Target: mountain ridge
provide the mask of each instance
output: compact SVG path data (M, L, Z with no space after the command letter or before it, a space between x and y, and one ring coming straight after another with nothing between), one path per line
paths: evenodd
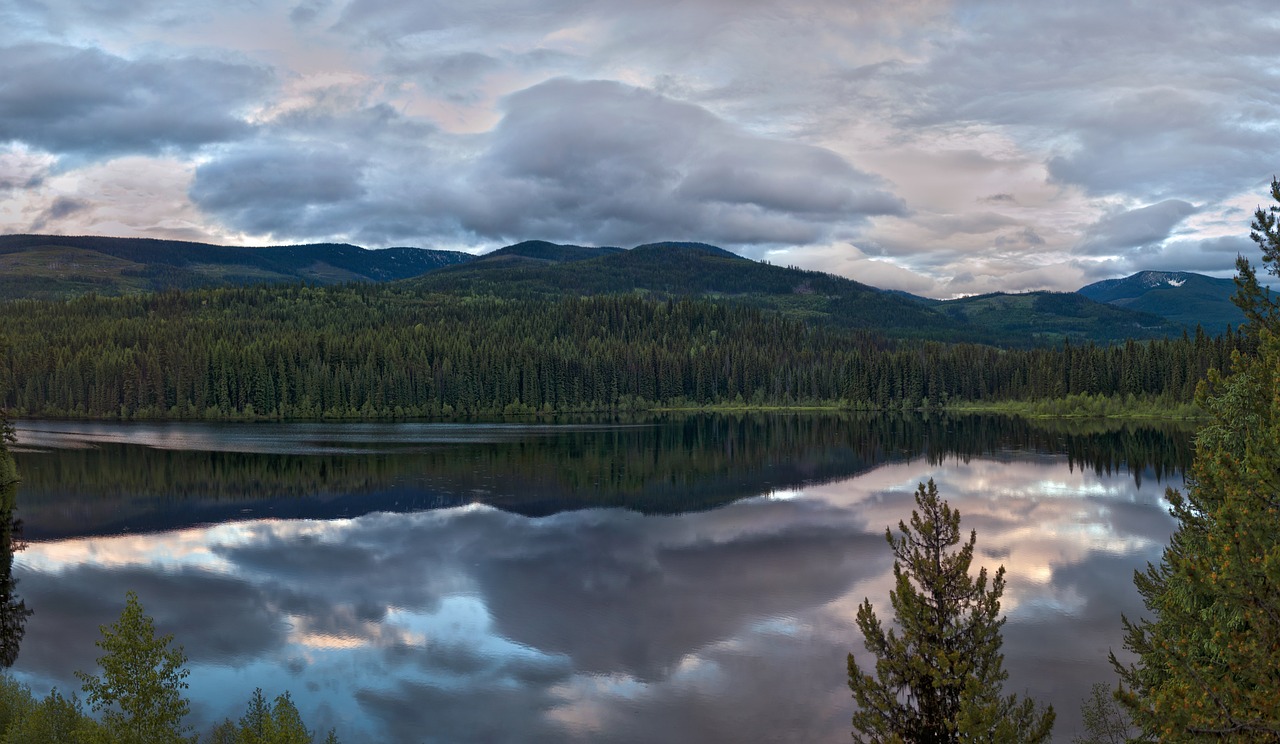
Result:
M1147 270L1125 277L1099 281L1081 288L1078 293L1096 301L1131 310L1159 315L1190 329L1200 326L1208 331L1217 332L1225 330L1228 325L1237 326L1245 321L1245 316L1230 300L1236 289L1234 280L1215 278L1191 272Z
M1104 342L1172 336L1198 324L1217 331L1243 318L1222 311L1234 283L1187 272L1147 272L1091 284L1074 293L1037 292L1017 294L996 293L942 301L879 288L844 277L755 261L710 244L686 241L659 241L627 249L526 240L480 255L411 247L368 249L344 243L244 247L161 239L82 236L0 235L0 298L60 299L86 293L115 294L201 287L274 283L392 282L407 291L526 299L636 293L654 298L695 297L746 304L835 327L870 330L893 337L1015 345L1041 345L1068 339Z

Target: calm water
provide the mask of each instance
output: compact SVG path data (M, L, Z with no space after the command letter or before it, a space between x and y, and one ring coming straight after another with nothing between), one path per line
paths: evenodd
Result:
M642 742L845 741L853 704L846 686L845 654L863 647L853 617L865 596L888 618L891 558L883 530L910 515L915 484L931 477L977 535L980 562L1007 566L1005 649L1010 691L1026 692L1059 708L1058 741L1077 733L1079 704L1093 681L1114 681L1105 654L1121 646L1120 614L1141 615L1131 573L1157 557L1173 527L1163 496L1191 455L1187 432L1151 429L1040 428L1003 420L828 417L707 417L645 423L568 425L436 424L176 425L27 422L19 427L21 484L17 509L28 545L13 562L18 593L33 610L14 670L37 691L79 689L73 671L93 669L99 625L116 619L128 589L189 654L195 724L240 716L254 686L272 696L289 689L312 727L336 727L345 741L579 741Z

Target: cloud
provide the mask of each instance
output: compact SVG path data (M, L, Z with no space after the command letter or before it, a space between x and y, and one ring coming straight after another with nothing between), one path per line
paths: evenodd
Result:
M83 212L90 207L89 203L83 200L64 196L58 196L52 202L37 218L32 224L32 231L38 232L44 229L51 222L61 222L66 218L79 212Z
M454 137L414 123L384 107L341 116L313 115L304 109L272 123L270 136L222 148L217 157L200 166L190 193L195 204L238 230L297 239L330 239L336 232L381 243L461 230L482 242L510 242L528 237L626 245L670 237L730 245L813 243L840 226L852 228L874 215L904 213L905 205L876 178L858 170L830 150L751 135L697 106L613 82L560 80L540 84L509 96L499 126L482 137ZM324 144L337 139L345 144L336 148Z
M1005 276L1026 281L1042 266L1110 266L1103 245L1123 238L1104 222L1118 209L1177 201L1201 209L1164 237L1131 246L1153 253L1170 240L1211 240L1233 231L1200 219L1261 192L1259 164L1279 160L1280 71L1264 0L1247 0L1211 7L1189 0L1140 7L1090 0L1069 4L840 3L835 0L662 0L642 6L617 0L482 0L467 4L390 0L273 0L224 4L54 0L0 7L0 25L13 32L0 60L13 74L0 84L0 137L54 155L63 174L125 155L171 158L199 182L160 197L166 205L190 196L177 219L97 219L98 212L155 214L153 197L105 182L97 194L62 188L0 207L3 223L27 230L58 196L85 200L92 208L47 221L43 228L145 235L153 228L242 242L348 240L373 246L412 243L481 248L534 237L579 243L632 244L677 236L743 249L789 248L800 266L824 263L823 246L846 242L944 286L967 273L995 290ZM1065 289L1076 274L1041 272L1046 288ZM258 206L233 193L242 183L263 196Z
M129 60L98 50L51 44L29 44L0 48L0 64L7 72L0 84L0 140L15 140L60 155L70 155L90 160L128 153L160 153L170 149L191 150L206 144L245 137L251 128L242 115L258 99L270 75L259 67L195 58Z
M702 108L619 83L560 79L534 86L506 99L506 112L471 180L488 199L464 219L464 226L479 235L505 239L534 235L560 240L581 236L602 244L633 244L664 235L734 245L764 243L813 243L827 234L834 224L858 224L873 214L901 214L906 208L878 179L859 171L829 150L750 135Z
M190 191L191 198L201 209L218 214L238 229L253 233L278 234L333 234L335 227L322 214L325 208L356 201L366 194L360 180L366 163L357 155L306 145L300 147L265 142L247 145L200 167Z
M1094 255L1116 254L1157 245L1168 238L1175 227L1198 210L1193 204L1179 200L1166 200L1156 204L1106 215L1086 230L1081 246L1084 252Z

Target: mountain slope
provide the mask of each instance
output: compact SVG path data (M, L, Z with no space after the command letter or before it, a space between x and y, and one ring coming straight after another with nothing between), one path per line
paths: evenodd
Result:
M973 298L948 302L928 301L904 293L885 291L839 276L759 263L707 244L670 242L641 245L629 250L606 249L590 258L582 247L518 244L404 283L415 291L503 297L513 299L557 298L565 295L640 294L657 297L707 297L774 310L817 323L879 332L894 337L977 342L1016 346L1056 343L1066 336L1078 341L1160 337L1178 333L1180 328L1160 318L1103 305L1075 295L1000 295L1001 300ZM534 249L538 260L521 258Z
M253 248L164 240L80 236L0 235L0 299L27 297L50 299L73 296L91 291L108 295L175 288L277 282L335 283L349 281L385 282L417 276L441 267L473 259L469 254L414 248L367 249L345 244L322 244Z
M1200 325L1208 332L1222 332L1229 323L1236 327L1246 319L1230 299L1235 291L1234 280L1215 278L1188 272L1143 271L1121 279L1104 280L1081 288L1078 293L1093 300L1132 310L1159 315L1188 328Z
M1000 337L1023 338L1040 342L1054 342L1063 338L1088 339L1105 343L1133 339L1171 336L1181 331L1179 326L1158 315L1139 312L1093 301L1079 294L1040 291L1014 295L999 293L975 296L942 302L934 307L950 317L977 325Z

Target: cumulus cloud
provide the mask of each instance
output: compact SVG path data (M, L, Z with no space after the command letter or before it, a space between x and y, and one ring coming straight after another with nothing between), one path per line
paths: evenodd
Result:
M127 153L159 153L170 149L190 150L206 144L243 138L251 130L243 114L259 97L270 76L260 67L195 58L129 60L95 49L52 44L29 44L0 48L0 64L7 72L0 84L0 140L14 140L55 153L94 159Z

